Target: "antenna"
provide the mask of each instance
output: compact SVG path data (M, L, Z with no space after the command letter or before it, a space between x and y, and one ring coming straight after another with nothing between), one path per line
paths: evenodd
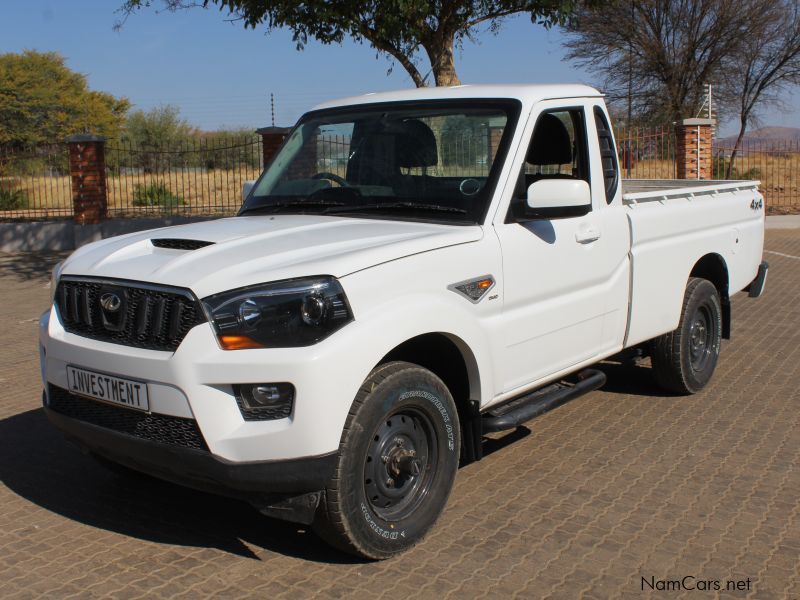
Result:
M270 92L271 119L271 123L274 128L275 125L275 117L274 98L274 94Z

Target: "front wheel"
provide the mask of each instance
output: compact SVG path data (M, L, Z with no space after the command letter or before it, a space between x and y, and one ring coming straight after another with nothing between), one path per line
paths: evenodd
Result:
M352 554L371 559L385 559L408 549L424 537L440 515L448 499L458 465L460 444L456 407L448 389L438 377L424 368L405 362L390 362L375 369L360 388L349 413L342 436L336 471L325 491L314 525L315 531L332 545Z
M722 327L722 313L719 293L714 285L707 280L699 278L690 278L685 293L680 323L677 329L653 340L651 356L654 375L657 383L663 388L681 394L690 394L700 391L709 381L715 369L720 351Z

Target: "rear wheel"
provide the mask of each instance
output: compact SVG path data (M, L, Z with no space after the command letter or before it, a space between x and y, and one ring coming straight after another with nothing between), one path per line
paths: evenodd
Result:
M719 294L715 286L707 280L698 278L691 278L687 286L684 298L680 324L677 329L653 340L651 357L655 379L662 388L681 394L690 394L700 391L709 381L715 369L720 351L722 327L722 312Z
M392 362L378 367L367 379L359 390L348 417L342 437L336 472L326 489L314 525L315 531L325 540L344 551L370 559L385 559L406 550L421 540L434 524L446 504L458 465L460 443L456 408L450 393L442 381L428 370L406 362Z

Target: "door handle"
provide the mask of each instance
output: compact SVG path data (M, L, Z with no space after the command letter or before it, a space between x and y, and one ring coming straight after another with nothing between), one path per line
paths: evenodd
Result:
M578 243L584 244L593 242L597 240L602 236L599 230L593 227L582 227L575 233L575 238Z

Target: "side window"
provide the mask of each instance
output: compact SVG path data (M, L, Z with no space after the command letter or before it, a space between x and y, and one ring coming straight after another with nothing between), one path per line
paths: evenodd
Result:
M580 179L590 182L585 119L585 114L583 108L565 108L545 112L538 118L527 153L523 169L525 185L525 189L539 179L552 179L559 178Z
M616 151L614 145L612 132L604 113L600 107L594 106L594 117L599 145L601 158L606 198L607 203L611 203L615 196L619 183L619 172Z

